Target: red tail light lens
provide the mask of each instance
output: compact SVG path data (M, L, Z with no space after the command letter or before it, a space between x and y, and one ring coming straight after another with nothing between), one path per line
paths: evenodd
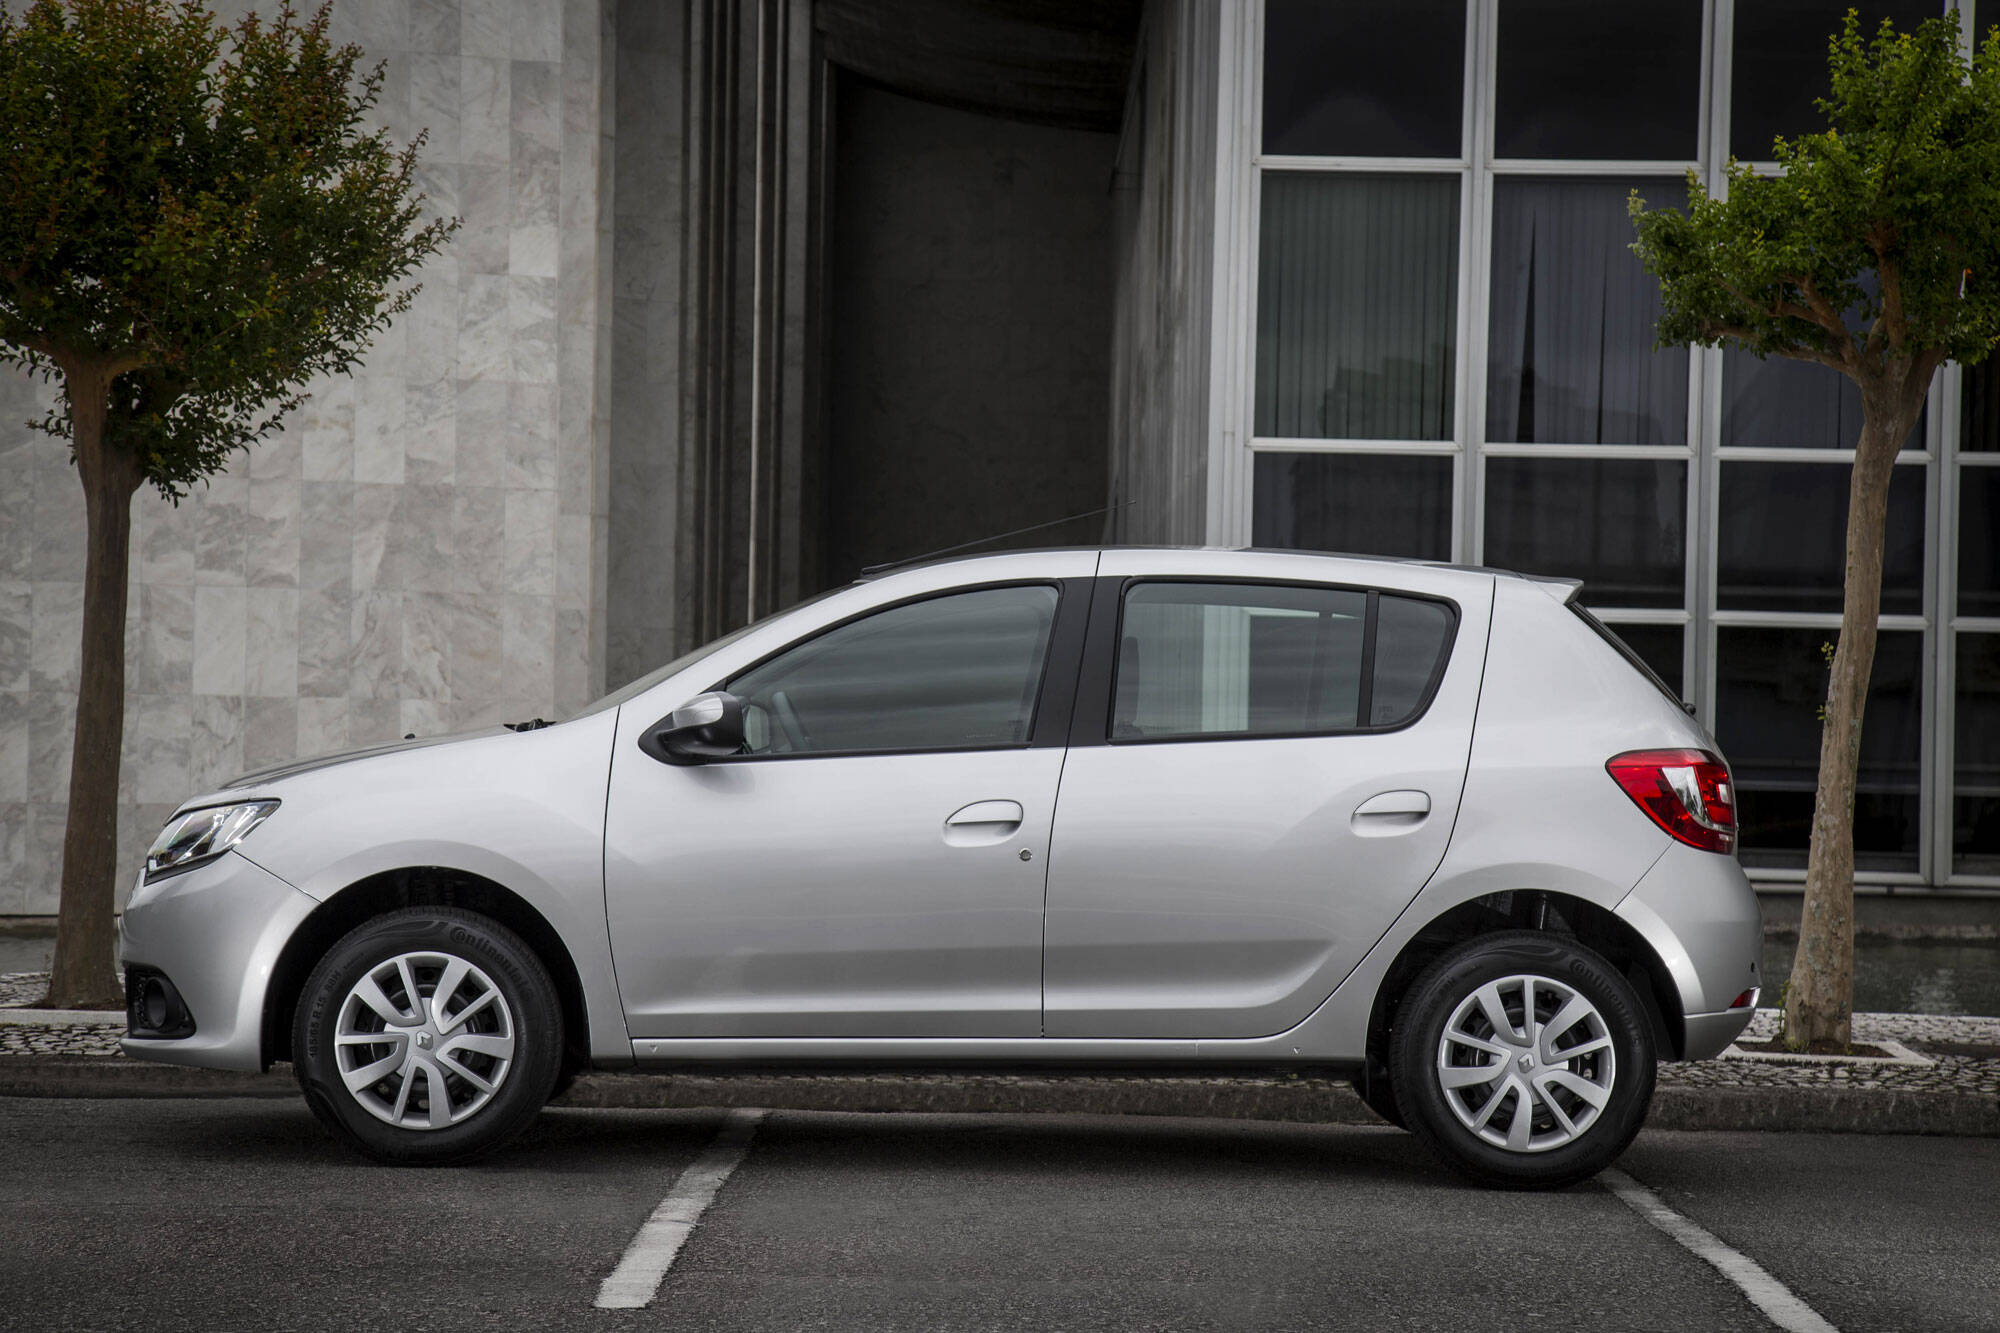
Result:
M1658 825L1677 840L1700 849L1727 854L1733 852L1736 834L1734 793L1727 768L1718 756L1699 749L1629 751L1607 761L1607 770L1634 802Z

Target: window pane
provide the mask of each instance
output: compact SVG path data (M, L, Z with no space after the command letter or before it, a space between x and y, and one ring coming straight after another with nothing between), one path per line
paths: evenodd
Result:
M1396 726L1416 716L1442 667L1453 624L1451 613L1437 602L1383 595L1378 597L1377 632L1369 724L1376 726Z
M1256 430L1259 435L1335 439L1441 440L1452 436L1458 259L1459 181L1456 176L1354 176L1271 173L1263 176L1258 291Z
M1965 368L1962 376L1960 449L1967 452L1992 452L2000 449L2000 367L1990 361Z
M1316 550L1443 560L1451 556L1452 460L1447 457L1286 453L1260 453L1255 456L1253 499L1253 544L1264 547Z
M1573 0L1509 0L1499 8L1495 150L1501 158L1568 158L1693 160L1698 151L1702 29L1701 0L1655 0L1650 5L1578 4Z
M1782 447L1852 449L1857 446L1862 419L1861 394L1852 381L1827 366L1775 357L1762 360L1739 350L1724 353L1721 444L1726 447ZM1926 414L1921 412L1905 448L1924 448Z
M1684 697L1683 678L1683 627L1670 625L1614 624L1606 626L1624 643L1679 697Z
M1954 753L1953 868L1958 873L2000 874L2000 634L1959 634L1956 652L1956 706L1952 729Z
M1902 30L1943 12L1943 0L1759 0L1736 4L1731 80L1730 154L1749 162L1772 159L1772 139L1823 130L1826 122L1814 103L1829 93L1828 40L1840 31L1846 11L1858 9L1864 34L1872 35L1884 17L1892 17Z
M1678 444L1686 442L1688 349L1654 350L1654 324L1663 310L1658 285L1633 256L1627 197L1637 187L1652 201L1677 202L1685 190L1677 180L1629 178L1602 180L1501 178L1495 182L1492 309L1489 345L1488 440L1507 442Z
M2000 469L1982 466L1959 469L1960 487L1958 535L1959 583L1959 615L2000 616L2000 542L1991 518L2000 503Z
M1458 0L1267 0L1264 45L1264 151L1269 154L1458 157L1460 152L1466 4Z
M1847 514L1851 466L1845 463L1805 464L1726 461L1721 465L1718 547L1718 606L1727 609L1839 612L1842 608ZM1889 493L1881 608L1884 614L1921 613L1925 469L1921 466L1897 466Z
M1362 666L1367 659L1367 595L1351 590L1240 585L1148 583L1134 587L1125 598L1112 720L1112 738L1126 741L1208 736L1299 735L1353 730L1365 706L1371 725L1396 725L1409 719L1421 705L1450 640L1451 616L1440 604L1384 595L1378 597L1373 685L1364 685Z
M1824 650L1838 637L1834 629L1719 628L1716 736L1732 766L1738 792L1742 859L1747 866L1803 867L1810 835L1828 671ZM1864 721L1855 820L1857 869L1914 870L1918 853L1922 634L1908 631L1880 633Z
M1490 458L1486 465L1485 564L1519 571L1584 579L1584 601L1589 606L1676 607L1683 606L1687 464L1680 460Z
M744 701L750 753L805 753L993 747L1024 744L1028 739L1058 594L1049 586L983 589L894 607L829 631L737 677L726 687Z

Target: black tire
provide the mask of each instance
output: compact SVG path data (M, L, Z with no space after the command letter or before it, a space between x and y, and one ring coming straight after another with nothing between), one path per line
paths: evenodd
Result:
M1593 1176L1623 1153L1642 1126L1654 1087L1656 1052L1649 1018L1627 980L1603 958L1571 937L1522 931L1477 938L1439 957L1417 978L1401 1008L1391 1044L1392 1079L1406 1124L1449 1166L1481 1184L1502 1188L1551 1189L1566 1187ZM1510 1026L1503 1042L1476 999L1481 988L1496 982L1508 1023L1516 1023L1527 986L1519 978L1534 978L1538 1021L1546 1024L1572 996L1585 999L1595 1015L1573 1021L1548 1039L1566 1048L1610 1044L1558 1064L1545 1058L1548 1047ZM1458 1039L1444 1049L1445 1031L1463 1005L1459 1036L1474 1039L1483 1032L1495 1046L1517 1046L1515 1053L1485 1052ZM1491 1141L1481 1133L1503 1135L1526 1104L1528 1149ZM1476 1081L1454 1092L1442 1086L1441 1057L1466 1070ZM1600 1108L1569 1089L1589 1082ZM1492 1113L1482 1132L1472 1124L1483 1110ZM1478 1081L1476 1071L1495 1070L1491 1081ZM1557 1083L1550 1072L1571 1075ZM1529 1094L1530 1078L1541 1091Z
M446 1165L467 1162L503 1146L527 1127L550 1097L562 1065L564 1038L561 1001L545 966L520 938L490 918L452 907L413 907L371 919L334 944L311 974L300 996L293 1034L295 1072L312 1111L337 1136L376 1160L399 1165ZM389 1072L365 1088L351 1090L342 1074L342 1051L356 1070L374 1059L411 1061L420 1045L426 1070ZM393 963L410 954L466 963L465 980L440 1002L433 993L452 972L448 961L410 963L418 994L414 1004ZM373 973L395 1010L409 1009L410 1023L393 1026L362 1004L357 989ZM382 1043L340 1045L335 1039L341 1023L384 1032ZM449 1124L418 1128L408 1122L429 1109L432 1092L440 1090ZM510 1056L448 1049L469 1037L484 1037L489 1050L511 1038ZM430 1017L433 1005L451 1005L442 1018ZM472 1003L489 986L496 999ZM350 996L357 1001L348 1019L342 1016ZM402 1114L406 1123L389 1123L384 1114Z

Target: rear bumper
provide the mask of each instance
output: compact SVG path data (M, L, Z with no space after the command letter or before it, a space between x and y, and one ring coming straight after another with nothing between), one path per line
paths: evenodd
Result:
M1661 961L1678 996L1684 1039L1681 1059L1707 1059L1718 1054L1748 1025L1753 1009L1732 1007L1738 996L1761 987L1762 922L1760 905L1736 859L1674 843L1614 910L1645 938Z
M225 1070L256 1071L263 1068L262 1029L265 995L283 947L296 928L318 905L313 899L232 851L211 863L151 885L140 883L120 921L122 958L126 964L158 970L173 981L193 1019L194 1033L184 1038L123 1038L120 1049L133 1058Z
M1720 1054L1739 1036L1748 1025L1755 1011L1750 1007L1714 1013L1690 1014L1683 1019L1685 1037L1683 1058L1690 1060L1710 1059Z

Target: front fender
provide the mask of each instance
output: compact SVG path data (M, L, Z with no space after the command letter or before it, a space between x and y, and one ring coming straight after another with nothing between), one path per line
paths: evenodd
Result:
M329 902L351 887L385 873L424 867L441 868L487 879L518 896L545 920L567 949L581 985L593 1058L629 1060L630 1048L612 964L604 910L602 838L608 771L616 709L529 733L488 733L445 745L386 753L256 786L237 797L272 794L282 806L238 851L315 901Z

